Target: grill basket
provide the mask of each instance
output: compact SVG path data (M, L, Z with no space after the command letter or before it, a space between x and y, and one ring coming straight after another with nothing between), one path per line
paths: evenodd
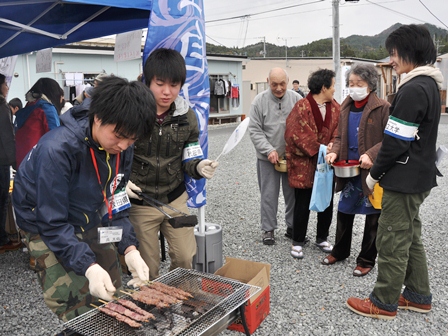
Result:
M139 336L174 335L190 336L197 335L211 335L210 330L215 330L217 325L238 308L258 292L261 288L223 277L194 270L189 270L178 268L159 278L154 282L160 282L183 290L192 294L193 298L171 306L167 308L159 309L153 306L147 305L134 300L129 295L124 295L119 298L129 300L135 303L140 307L155 315L156 319L144 322L141 328L133 328L101 312L96 308L65 323L63 335L100 336L104 335L125 336L135 335Z

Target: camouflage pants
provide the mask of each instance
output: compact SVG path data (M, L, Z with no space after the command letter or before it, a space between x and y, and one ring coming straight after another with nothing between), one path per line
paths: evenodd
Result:
M102 304L98 300L89 293L89 283L87 279L84 275L77 275L70 269L64 266L42 240L39 234L28 233L20 230L22 237L26 239L26 243L31 257L34 257L36 261L36 270L38 275L38 279L43 291L44 300L47 306L63 321L67 321L93 309L92 304L97 306ZM78 240L88 244L96 256L96 262L108 272L118 292L121 287L121 281L122 275L118 260L118 254L114 244L99 244L97 241L97 228L93 228L87 232L77 234Z

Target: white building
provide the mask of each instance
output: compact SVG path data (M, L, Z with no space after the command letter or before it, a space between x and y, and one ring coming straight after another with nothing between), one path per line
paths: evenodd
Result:
M105 73L122 77L132 80L136 80L143 68L141 59L119 62L114 61L113 44L104 44L83 42L68 46L52 48L51 72L41 73L36 73L36 53L23 54L18 56L8 96L8 101L18 96L25 105L25 94L40 77L48 77L56 80L64 90L66 101L72 101L83 87L79 87L76 93L76 84L88 85L93 83L94 78L100 73ZM217 120L222 119L236 120L243 112L243 98L241 93L242 85L242 62L248 59L243 56L207 55L208 67L211 87L210 112L210 118ZM216 81L226 82L224 87L228 89L223 95L214 95L214 85ZM234 88L234 94L238 93L238 98L233 98L229 92L233 86L238 92Z

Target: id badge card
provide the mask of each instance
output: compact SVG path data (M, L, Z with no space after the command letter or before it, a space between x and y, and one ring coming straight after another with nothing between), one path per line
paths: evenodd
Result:
M112 203L112 215L114 215L123 210L130 208L131 204L128 196L125 190L118 190L120 191L116 191L112 201L112 197L109 198L109 203ZM103 220L107 220L108 218L108 209L106 204L103 204L103 205L100 211L101 211L101 216Z
M120 242L122 238L123 228L120 226L116 226L112 227L102 227L98 228L98 243L100 244L113 243Z

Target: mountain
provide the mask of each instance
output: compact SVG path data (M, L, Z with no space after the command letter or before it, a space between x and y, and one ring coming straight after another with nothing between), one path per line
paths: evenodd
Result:
M388 56L388 52L384 48L385 41L388 35L403 24L397 23L379 34L372 36L352 35L346 38L340 38L340 45L341 57L352 57L379 60ZM332 39L328 38L315 41L304 45L287 47L287 53L288 57L332 57ZM242 48L229 48L207 43L207 54L213 54L240 55L245 55L249 57L263 57L263 43L261 42ZM436 42L439 54L448 53L448 30L442 29L430 24L425 24ZM285 57L285 47L267 43L265 45L266 53L266 57Z

